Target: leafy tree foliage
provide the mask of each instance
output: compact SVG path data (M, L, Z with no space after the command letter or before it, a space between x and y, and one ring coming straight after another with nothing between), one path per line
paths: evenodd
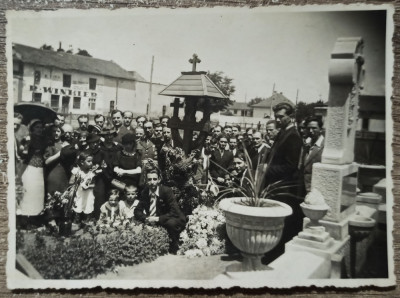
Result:
M90 57L92 57L88 52L87 50L81 49L78 48L78 52L75 54L78 55Z
M297 103L296 108L296 121L299 122L300 122L308 117L313 116L314 114L314 108L317 107L321 107L328 106L322 100L318 100L317 102L310 103L306 103L301 101Z
M252 99L251 99L249 103L248 102L248 106L250 106L254 104L256 104L260 102L266 98L257 97Z
M221 71L217 71L212 73L208 71L207 75L217 86L225 95L230 96L235 92L236 87L232 84L233 80L233 79L228 77L223 75L225 74Z
M54 51L54 48L50 45L44 44L39 48L43 50L47 50Z

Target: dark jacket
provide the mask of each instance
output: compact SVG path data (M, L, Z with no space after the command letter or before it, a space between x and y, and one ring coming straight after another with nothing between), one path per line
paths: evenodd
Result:
M322 154L324 146L323 140L321 146L311 146L309 153L304 158L303 166L304 182L306 191L308 192L312 189L311 188L312 168L314 163L321 162Z
M266 186L277 181L295 181L298 177L298 168L302 142L301 138L295 126L290 128L281 130L277 137L269 155L267 163L267 167L264 186Z
M210 173L211 177L215 178L219 177L223 178L226 176L228 169L232 166L233 160L233 155L231 151L225 150L224 150L222 156L218 148L211 153L210 164ZM215 165L215 163L219 165L219 166ZM226 171L222 170L225 169Z
M175 199L172 190L168 187L160 184L159 189L159 195L157 199L156 208L156 214L159 218L159 224L164 225L167 221L171 219L175 219L180 221L182 225L185 225L185 217L179 207ZM141 196L139 203L134 212L135 218L140 221L144 221L149 216L150 212L150 192L148 187L146 186L144 190L142 191Z

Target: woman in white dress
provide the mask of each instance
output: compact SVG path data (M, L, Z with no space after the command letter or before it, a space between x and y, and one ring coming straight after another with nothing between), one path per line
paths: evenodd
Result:
M23 194L21 199L18 203L17 210L17 215L21 215L27 218L27 223L40 224L40 220L38 216L44 208L45 190L43 166L44 166L44 159L43 155L47 144L44 135L44 129L42 121L38 119L32 119L29 125L29 129L30 135L22 140L20 149L24 164L25 169L21 177L23 189Z

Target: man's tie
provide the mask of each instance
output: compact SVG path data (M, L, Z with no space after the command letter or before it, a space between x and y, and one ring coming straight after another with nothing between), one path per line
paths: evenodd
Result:
M157 197L155 193L151 193L150 198L150 216L155 216L156 214L156 207Z

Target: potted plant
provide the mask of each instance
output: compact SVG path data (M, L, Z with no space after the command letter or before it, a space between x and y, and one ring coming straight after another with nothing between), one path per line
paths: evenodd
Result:
M290 206L284 203L274 200L281 196L295 196L284 190L296 185L292 183L287 183L280 181L268 185L265 189L261 189L265 174L265 170L257 168L254 172L250 170L243 179L242 186L235 183L229 187L221 191L219 207L224 211L226 219L226 227L228 236L232 242L241 252L243 257L243 261L240 267L230 267L227 271L243 271L264 270L268 268L260 262L263 255L273 249L279 242L282 236L285 218L293 213ZM246 150L244 150L245 162L248 169L252 168L251 160ZM230 198L223 198L233 193L240 195Z

